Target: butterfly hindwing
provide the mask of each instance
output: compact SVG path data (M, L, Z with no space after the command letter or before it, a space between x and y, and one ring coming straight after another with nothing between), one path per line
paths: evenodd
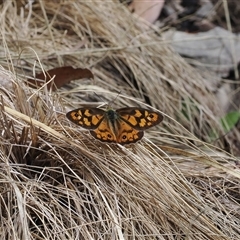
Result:
M144 132L143 131L139 131L133 128L133 127L123 120L121 118L115 111L114 112L110 112L115 115L115 122L116 124L111 127L111 123L108 118L104 118L96 129L90 131L91 135L97 139L104 142L113 142L121 144L128 144L136 142L142 138L144 134ZM114 128L114 126L119 126L118 128ZM108 117L108 114L104 115Z
M137 130L141 130L142 131L156 125L162 121L163 120L163 116L159 113L151 110L141 108L129 107L127 108L123 108L116 110L116 112L121 118L122 119L135 129Z
M97 108L88 108L90 109L84 108L80 108L71 111L66 114L67 118L71 121L80 126L87 129L96 129L100 124L104 117L105 111L101 109Z
M117 142L116 137L112 131L109 127L109 124L107 118L104 118L96 129L90 131L91 135L97 139L104 142Z
M139 131L135 129L130 125L121 119L120 121L121 127L121 128L118 133L117 139L117 143L123 144L127 144L134 143L141 139L143 137L144 133L143 131Z

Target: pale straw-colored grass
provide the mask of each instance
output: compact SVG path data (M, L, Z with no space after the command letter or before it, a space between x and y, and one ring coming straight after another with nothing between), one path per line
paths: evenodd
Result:
M204 86L201 75L192 68L179 56L172 51L156 32L151 29L143 33L137 22L128 11L126 7L116 1L100 2L64 1L66 2L43 1L34 3L30 11L22 6L15 7L11 1L5 1L2 6L1 27L1 65L0 76L2 84L0 89L1 103L0 200L1 204L0 221L0 239L218 239L239 239L239 181L238 160L215 146L202 142L199 138L207 140L212 139L211 132L221 133L218 121L220 110L215 98ZM105 144L93 139L87 131L70 123L64 114L71 109L83 106L97 106L110 102L113 108L126 106L146 106L146 102L164 114L164 122L158 126L147 131L141 142L127 146L112 144ZM89 68L94 72L94 80L81 80L73 82L55 92L48 91L46 87L39 89L31 89L25 85L26 78L34 73L62 65ZM116 100L111 102L120 93Z

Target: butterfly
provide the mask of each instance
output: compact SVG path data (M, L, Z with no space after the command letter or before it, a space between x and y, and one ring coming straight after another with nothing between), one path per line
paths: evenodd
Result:
M99 108L81 108L73 110L67 113L66 116L69 120L78 125L86 129L90 130L90 134L95 138L103 142L125 144L135 143L143 137L144 133L143 131L158 124L163 120L163 116L159 113L154 111L142 108L131 107L127 107L115 110L109 109L105 111Z

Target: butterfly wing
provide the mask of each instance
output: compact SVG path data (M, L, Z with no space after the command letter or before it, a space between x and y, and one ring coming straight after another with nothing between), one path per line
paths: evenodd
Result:
M69 120L78 125L86 129L95 129L100 125L104 118L105 111L101 109L97 108L81 108L70 111L66 115L66 116Z
M67 113L66 115L69 120L82 127L86 129L89 129L92 136L101 141L106 142L124 144L134 143L141 139L145 133L142 131L158 124L163 120L163 116L156 112L150 110L139 108L129 107L131 108L122 108L115 111L111 110L105 111L101 109L97 108L82 108L76 109Z
M133 128L136 130L138 130L142 131L158 124L163 120L163 116L159 113L151 110L141 108L129 107L127 108L123 108L116 110L116 112L120 117L120 118Z
M113 134L111 127L110 127L108 119L105 116L104 118L96 129L90 131L91 135L95 138L103 142L115 143L117 142L115 134Z
M106 111L104 119L101 122L97 128L90 132L95 138L100 140L104 142L113 142L121 144L127 144L136 142L142 138L144 134L143 131L141 131L137 130L121 117L123 116L121 115L116 111L110 109L110 110Z
M143 137L144 133L145 132L137 130L130 125L126 122L124 120L120 119L119 122L120 126L117 137L116 142L123 145L123 144L127 144L134 143L138 141Z

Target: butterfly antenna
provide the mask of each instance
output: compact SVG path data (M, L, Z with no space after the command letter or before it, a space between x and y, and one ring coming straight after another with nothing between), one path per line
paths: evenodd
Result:
M115 103L115 101L119 96L121 92L122 91L119 91L116 97L108 103L108 107L109 109L114 101Z
M107 105L107 104L103 98L98 94L95 92L94 93L95 95L102 100L103 104L100 105L102 106Z
M112 103L117 99L121 92L122 91L119 91L116 97L107 104L102 97L95 92L93 93L98 97L104 102L106 103L103 105L107 105L108 110L110 108L111 108Z

